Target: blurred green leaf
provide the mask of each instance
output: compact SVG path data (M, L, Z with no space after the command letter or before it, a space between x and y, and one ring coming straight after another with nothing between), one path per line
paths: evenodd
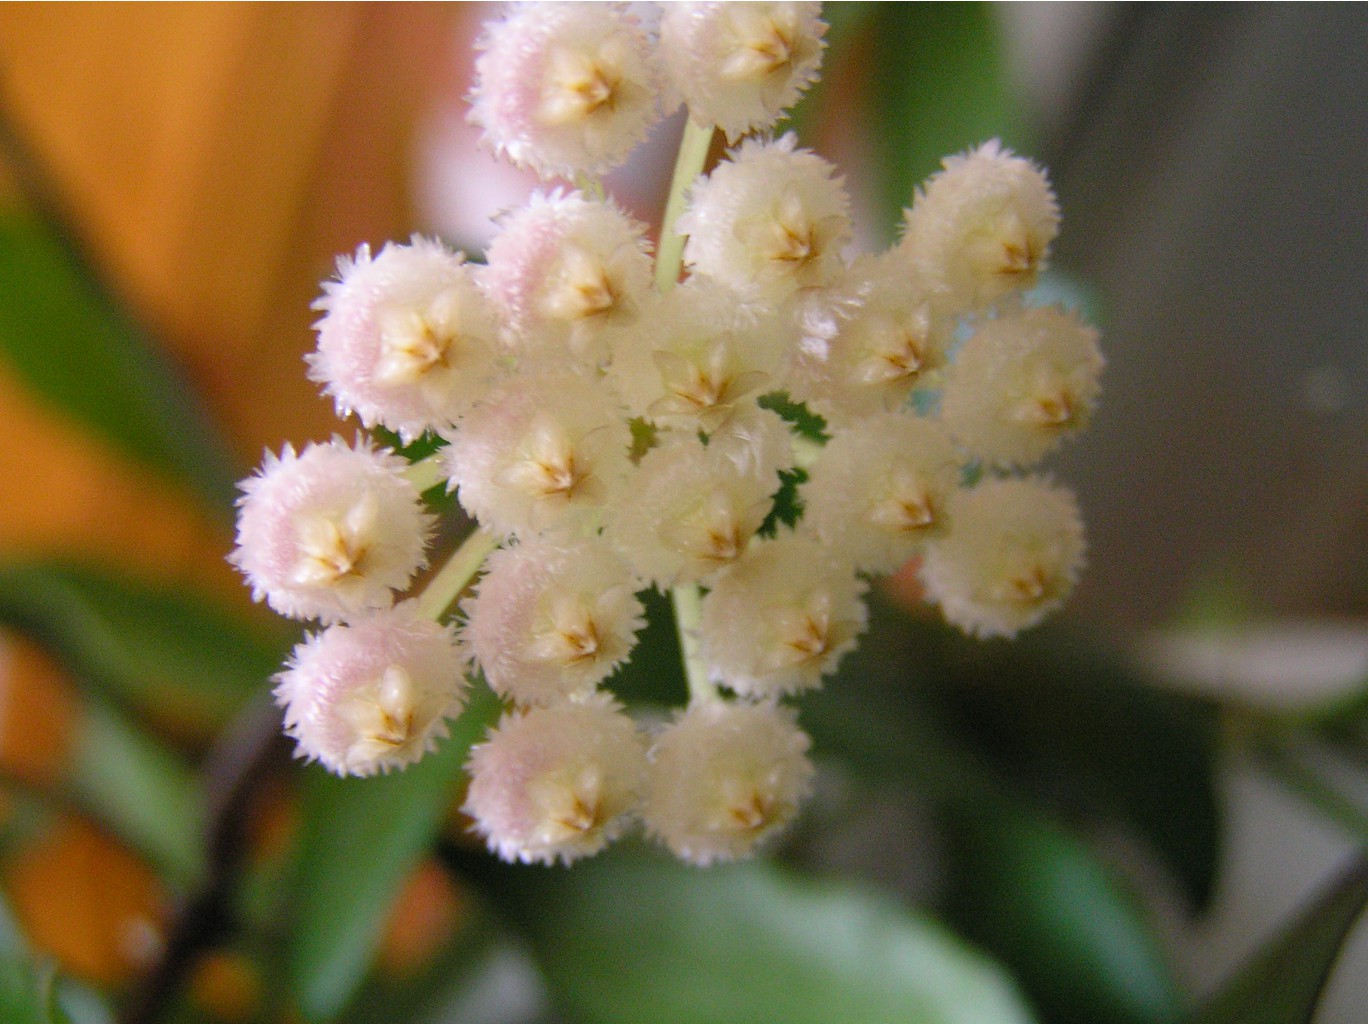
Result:
M195 775L152 737L135 728L97 700L87 704L79 727L72 741L72 753L62 785L79 806L145 855L171 881L186 890L202 878L206 869L204 798Z
M226 515L232 504L235 476L224 445L196 403L190 387L101 288L81 261L42 220L12 208L0 212L0 353L35 391L142 463L170 478L191 485L205 498L209 507Z
M526 952L511 944L510 939L478 900L462 898L464 917L451 938L411 975L379 977L374 971L341 1018L341 1024L484 1024L490 1021L526 1021L547 1001L537 971Z
M950 891L947 904L950 920L1010 967L1044 1017L1054 1024L1167 1024L1181 1018L1181 999L1151 926L1127 890L1081 843L1019 803L1003 801L996 806L965 802L952 809L950 834Z
M901 4L850 4L828 5L830 51L824 61L827 67L858 66L866 77L841 93L857 95L859 106L843 118L860 126L872 144L879 187L878 220L890 241L901 220L901 210L912 202L915 187L940 167L941 159L997 136L1009 144L1017 143L1019 115L1008 82L1003 48L992 5L975 3ZM810 102L799 107L795 122L806 140L813 141L812 129L819 119L831 123L829 103L837 92L818 88Z
M8 1024L71 1024L71 1020L57 1004L55 989L55 971L51 966L37 965L20 955L0 956L0 1019Z
M225 722L279 668L284 634L259 635L237 618L183 590L147 585L63 563L0 561L0 621L30 635L50 650L71 673L96 685L103 692L154 717L159 723L184 726L200 733Z
M1368 861L1359 860L1278 935L1266 944L1191 1020L1190 1024L1309 1024L1346 938L1368 904Z
M1218 722L1210 706L1153 688L1135 678L1113 655L1071 633L1047 628L1011 643L982 643L956 638L936 692L945 719L1003 777L1048 799L1063 812L1119 816L1147 840L1180 881L1191 905L1199 909L1209 902L1219 857L1220 824L1214 776L1218 742Z
M489 897L502 903L525 930L553 997L570 1019L605 1024L650 1020L655 1024L826 1024L845 1020L862 1024L1004 1024L1032 1019L1004 974L937 924L867 890L845 883L793 877L763 862L695 869L627 846L566 871L554 868L504 868L487 874Z
M1144 685L1107 652L1061 630L1043 630L1011 643L968 640L936 620L914 619L875 598L870 601L870 629L827 686L802 698L802 720L821 756L840 759L866 783L906 785L932 801L975 799L992 804L1006 794L1026 794L1067 816L1085 815L1122 822L1151 846L1178 879L1194 908L1204 907L1210 897L1220 852L1220 822L1214 776L1218 739L1218 722L1210 706Z
M449 810L468 751L498 714L501 705L488 689L481 685L436 751L403 771L372 779L339 779L314 768L306 785L302 844L297 866L288 980L304 1015L311 1020L327 1019L341 1010L360 985L369 966L388 908L404 879L434 842Z
M0 899L0 1020L7 1024L28 1024L35 1021L45 1024L112 1024L113 1018L101 999L85 986L68 978L59 978L51 966L36 959L29 948L7 903Z

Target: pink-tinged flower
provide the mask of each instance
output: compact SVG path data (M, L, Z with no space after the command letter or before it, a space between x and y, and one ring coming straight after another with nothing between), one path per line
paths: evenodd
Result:
M402 475L407 463L401 458L359 439L352 448L337 438L327 444L309 444L300 455L287 444L279 458L268 452L260 472L240 484L237 544L229 560L245 574L255 596L286 617L334 622L391 605L393 592L405 589L416 571L425 565L425 545L433 519L423 509L417 488Z
M591 529L622 488L629 472L630 428L603 383L566 369L512 377L468 415L444 452L452 490L457 489L461 505L484 526L499 535L526 537L553 530L568 537Z
M673 100L671 108L682 98L695 122L722 128L730 143L751 130L770 128L817 78L827 25L818 18L821 4L773 2L736 3L704 2L664 4L660 27L660 47Z
M621 163L658 118L659 67L657 58L643 28L619 3L565 3L537 2L514 6L505 18L488 23L478 47L483 51L476 64L477 82L471 94L470 120L484 130L484 140L497 153L548 178L602 173Z
M856 638L866 625L867 615L862 599L866 587L849 564L836 563L815 539L787 533L776 539L759 541L725 573L720 576L702 602L699 636L702 656L712 678L744 696L753 698L776 697L820 686L822 677L834 671L840 659L855 646Z
M415 237L409 245L386 245L374 259L364 244L353 259L339 259L339 280L324 283L324 294L313 306L324 314L316 324L318 349L308 357L311 377L334 397L340 417L355 412L365 426L384 425L406 440L456 422L486 390L495 372L498 349L497 329L474 279L475 269L438 242Z
M475 595L463 605L468 621L463 634L492 689L522 705L547 704L566 698L585 696L629 656L644 622L642 605L634 593L638 585L627 566L605 545L598 541L560 544L534 539L492 553Z
M605 694L596 694L584 700L506 714L495 729L471 753L468 770L471 779L464 811L474 819L475 828L502 859L527 863L570 862L599 852L628 826L639 802L646 762L645 745L630 718Z
M527 205L505 216L487 254L489 268L481 277L481 285L508 326L510 347L525 359L536 360L568 356L592 367L606 356L606 336L611 329L634 325L651 287L652 265L645 228L610 202L557 192L550 195L534 194Z
M1042 169L993 140L964 154L946 158L940 171L918 191L912 208L905 212L905 233L898 250L927 278L945 287L957 313L981 309L1012 293L1033 286L1039 272L1046 268L1050 244L1058 233L1060 218L1058 203Z
M450 628L418 615L409 602L312 635L295 649L284 671L277 676L276 699L285 709L285 731L298 742L297 756L317 760L335 774L365 776L400 768L417 761L447 734L445 719L457 716L464 705L466 683L462 671L462 660Z
M711 700L693 705L658 735L652 749L647 796L641 811L647 830L681 859L698 866L748 857L762 841L790 823L810 786L813 768L806 754L811 740L797 726L793 709L769 703L751 704Z
M982 322L960 349L946 377L941 406L944 421L957 441L973 456L999 466L1025 467L1036 463L1064 439L1087 428L1100 392L1100 376L1104 361L1097 344L1098 332L1075 314L1058 308L1016 307Z
M940 604L946 619L970 635L1010 637L1036 624L1063 603L1082 569L1085 551L1082 520L1073 493L1038 478L990 480L956 493L949 503L950 533L929 543L921 574L928 598Z

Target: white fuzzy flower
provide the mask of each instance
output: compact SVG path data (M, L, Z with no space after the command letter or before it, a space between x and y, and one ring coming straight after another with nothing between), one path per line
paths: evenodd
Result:
M1072 493L1036 478L987 480L970 490L958 491L949 504L950 530L947 536L929 542L921 576L929 598L940 604L947 620L973 636L1011 636L1039 622L1065 600L1082 568L1085 550L1081 517Z
M778 472L791 470L796 463L793 443L794 435L788 423L775 412L748 403L740 406L708 439L708 450L710 457L729 463L732 470L743 475L769 480Z
M470 120L483 129L486 143L519 166L530 167L545 178L603 173L622 162L658 117L659 63L643 29L621 3L537 3L512 6L505 18L489 22L477 46L483 51L476 63L477 82L471 94Z
M385 425L407 440L455 422L483 392L493 374L498 343L496 328L462 254L450 251L438 242L415 237L409 245L386 245L375 259L364 244L353 259L339 259L339 280L324 283L324 294L313 306L325 314L317 323L318 350L309 356L310 377L334 397L340 417L355 411L365 426Z
M280 614L299 619L318 618L328 623L392 604L392 591L403 590L425 561L425 546L432 519L423 509L417 489L402 474L408 463L386 450L378 451L359 438L353 448L336 439L327 444L311 444L299 455L287 444L279 458L268 452L260 472L240 483L237 544L229 560L246 575L256 601L264 599Z
M586 695L628 657L644 624L643 607L635 595L636 585L625 564L601 542L583 542L564 546L533 539L491 554L475 596L462 606L469 619L464 635L492 688L522 705L547 704L559 699Z
M604 385L570 370L560 370L522 375L509 379L463 420L444 452L451 488L457 488L461 505L485 527L504 536L527 536L554 528L568 534L593 526L601 510L621 488L629 471L630 428Z
M882 413L835 431L808 473L810 478L799 488L804 511L799 531L819 537L833 557L844 560L864 571L889 574L920 550L928 538L945 532L949 499L958 486L962 461L945 429L938 422L906 413Z
M1027 466L1036 463L1064 438L1086 428L1099 395L1103 359L1097 344L1098 332L1073 313L1057 308L1019 307L982 322L960 350L947 375L941 404L942 416L954 436L973 455L1000 466Z
M608 380L633 413L663 427L710 432L727 420L741 403L753 403L761 394L774 389L786 339L778 318L754 318L730 290L708 279L693 278L657 299L637 329L617 336Z
M487 253L488 268L479 281L511 329L513 349L536 358L567 350L582 363L595 364L606 355L603 335L607 329L634 324L651 285L652 264L644 227L608 201L587 199L578 192L532 195L527 205L504 217Z
M320 761L335 774L365 776L414 763L447 734L445 720L458 714L463 706L466 683L461 670L462 661L450 628L418 615L408 602L343 625L333 625L297 646L284 671L276 677L275 699L285 708L285 729L298 743L297 755Z
M954 326L936 290L907 271L906 261L886 257L858 259L846 274L849 290L860 294L859 304L852 303L826 343L801 345L795 352L786 383L790 395L824 417L831 424L848 423L874 413L900 409L914 389L927 384L943 364Z
M663 7L660 26L660 48L672 90L687 104L691 117L700 124L720 126L731 143L750 130L769 128L818 76L826 25L819 19L820 3L767 2L739 3L672 3Z
M470 784L464 809L474 820L476 829L503 860L552 863L558 859L566 863L599 852L626 828L639 802L645 768L645 746L631 720L603 693L584 700L507 714L485 740L472 750L468 768Z
M750 856L759 842L783 828L793 818L809 787L813 769L806 753L811 741L798 727L791 709L768 703L754 704L709 701L693 705L658 735L652 751L648 792L642 811L647 830L684 861L701 866Z
M851 238L848 197L832 166L809 150L796 148L796 137L791 133L776 141L748 140L691 189L687 212L677 222L678 233L688 235L683 261L694 272L724 283L748 298L780 303L800 289L829 285L842 268L841 251Z
M605 533L641 577L661 587L708 578L740 557L765 519L779 485L777 469L743 473L729 457L687 435L657 447L645 455L631 477L621 497L609 510Z
M816 540L791 534L753 544L745 556L720 576L702 602L699 636L702 655L712 678L746 697L774 697L819 686L822 676L834 671L840 658L855 646L855 639L865 626L867 615L861 596L866 588L848 564L835 563Z
M945 285L954 299L957 312L982 308L1014 292L1033 286L1040 271L1046 267L1049 247L1058 232L1060 216L1055 196L1042 170L993 140L964 154L945 158L942 171L930 178L905 216L906 230L899 249L924 273Z

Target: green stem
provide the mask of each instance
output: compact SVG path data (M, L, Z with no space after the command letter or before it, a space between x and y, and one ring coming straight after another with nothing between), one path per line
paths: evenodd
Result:
M488 555L498 546L498 538L483 529L478 529L467 538L430 580L417 599L417 611L423 617L438 620L443 618L452 604L477 573Z
M1256 752L1261 764L1269 774L1292 792L1302 797L1313 807L1359 842L1368 844L1368 812L1345 796L1317 771L1298 757L1284 745L1274 742L1264 742L1257 747Z
M655 282L661 292L669 291L677 282L682 264L684 236L675 233L674 225L684 210L686 191L703 171L715 128L696 124L692 118L688 118L682 135L657 249Z
M690 697L692 703L718 699L718 692L710 680L699 650L698 633L701 610L701 592L696 584L675 586L670 593Z
M440 452L438 452L412 463L403 471L403 475L422 493L447 480L447 475Z

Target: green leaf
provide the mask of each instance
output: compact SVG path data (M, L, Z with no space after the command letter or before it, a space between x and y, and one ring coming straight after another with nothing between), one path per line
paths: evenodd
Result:
M1192 1019L1190 1024L1307 1024L1311 1021L1333 967L1351 929L1368 905L1368 860L1358 860L1311 905L1254 956Z
M89 702L73 742L73 754L67 766L62 785L79 806L149 858L169 880L187 890L203 877L206 867L204 798L196 777L167 750L99 702Z
M499 713L500 705L492 693L481 685L436 751L402 772L371 779L338 779L314 768L306 787L302 845L297 865L295 902L292 911L293 933L288 968L289 983L306 1018L324 1020L341 1010L361 983L372 958L385 913L402 882L434 842L451 803L469 749Z
M203 733L224 723L280 666L284 634L259 635L236 617L181 590L137 583L84 568L59 563L0 561L0 621L34 637L54 654L72 674L156 720Z
M59 978L51 965L34 957L8 904L0 898L0 1020L8 1024L28 1024L35 1021L41 1024L113 1024L113 1016L100 998L86 986L69 978Z
M55 990L55 970L49 965L37 965L26 958L12 955L0 957L0 1019L9 1024L71 1024L70 1019L58 1005Z
M830 70L856 61L866 77L853 89L862 99L860 107L846 118L864 127L873 148L879 181L878 221L891 239L902 209L912 202L915 187L940 167L941 159L997 136L1010 144L1016 140L1019 115L1009 90L1003 48L991 5L976 3L944 3L936 4L839 4L826 8L833 23L826 65ZM810 127L822 113L832 94L824 92L800 109L800 129L811 140Z
M42 396L150 468L198 490L210 507L227 514L233 498L235 476L224 445L194 400L193 391L98 285L82 262L42 220L12 209L0 210L0 353L28 384Z
M947 666L935 693L943 716L953 723L965 743L978 750L999 776L1050 800L1063 811L1119 816L1154 848L1179 880L1193 908L1203 908L1209 902L1219 858L1220 825L1215 780L1218 734L1217 718L1210 706L1156 689L1135 678L1114 656L1071 633L1046 629L1011 643L982 643L960 639L946 652Z
M1005 1024L1032 1019L1008 980L997 968L930 919L906 911L885 897L846 883L794 877L760 862L701 869L627 847L566 870L509 867L489 874L491 899L504 901L524 928L554 999L570 1019L612 1024L650 1020L655 1024L830 1024L835 1021L884 1024Z
M1055 1024L1168 1024L1181 1018L1181 999L1151 926L1127 890L1080 842L1020 805L1004 801L995 807L965 802L954 809L950 838L951 884L947 903L950 920L1010 967L1044 1017Z

